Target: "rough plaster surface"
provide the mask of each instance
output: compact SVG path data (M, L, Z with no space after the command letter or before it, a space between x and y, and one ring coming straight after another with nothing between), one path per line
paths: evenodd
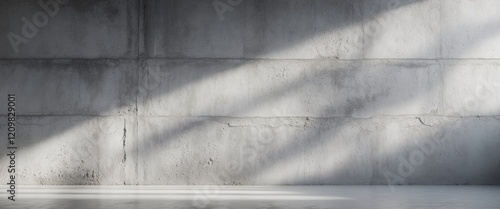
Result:
M281 1L269 0L247 0L231 6L221 20L211 1L177 0L69 1L25 44L21 44L16 54L6 38L9 32L20 33L23 26L22 17L31 18L43 10L36 1L4 1L0 10L0 135L6 136L6 94L16 93L17 101L19 157L19 184L340 184L499 184L500 114L498 60L495 1L403 0L352 1L342 0ZM4 168L8 160L2 154L0 166ZM6 172L0 172L0 178L6 179ZM0 143L0 149L5 150L6 143Z

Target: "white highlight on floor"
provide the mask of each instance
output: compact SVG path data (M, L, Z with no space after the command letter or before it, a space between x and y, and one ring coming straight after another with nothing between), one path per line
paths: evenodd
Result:
M94 209L103 208L195 208L213 208L217 209L232 208L263 208L267 209L290 208L306 208L310 209L331 208L414 208L452 208L456 209L465 208L500 208L500 186L361 186L217 186L213 185L209 186L27 186L19 185L16 194L16 202L7 199L7 192L0 201L0 208L4 209L13 208L69 208L73 209L90 208ZM2 185L2 190L6 192L6 187Z

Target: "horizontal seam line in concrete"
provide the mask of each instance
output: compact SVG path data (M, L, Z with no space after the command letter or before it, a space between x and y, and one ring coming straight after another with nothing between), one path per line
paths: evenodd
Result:
M399 117L404 118L415 117L415 118L419 117L454 118L489 118L500 117L500 115L482 116L456 116L434 115L379 115L371 117L352 117L348 116L328 117L324 117L302 116L283 116L261 117L256 117L250 116L246 117L224 116L163 116L159 115L151 116L143 116L139 115L138 117L147 118L223 118L246 119L253 119L251 118L260 119L284 119L288 118L303 119L339 119L343 118L352 119L367 119L380 118Z
M260 58L208 58L201 57L197 58L143 58L146 60L249 60L253 60L257 61L262 60L268 61L267 60L273 61L271 60L284 61L290 60L293 61L305 61L309 60L314 61L388 61L392 60L409 61L428 61L457 60L457 61L464 60L469 60L474 61L472 60L483 61L500 61L500 58L444 58L428 59L414 58L416 59L408 58L373 58L351 59L311 59L291 58L287 59L281 58L283 59Z
M23 61L29 60L38 61L49 61L53 60L68 61L68 60L73 61L122 61L139 60L136 58L98 58L94 59L76 58L0 58L0 61L18 61L16 60Z
M229 116L168 116L162 115L148 116L144 116L132 114L124 114L122 115L16 115L16 118L23 117L86 117L106 118L113 117L127 117L150 118L216 118L239 119L359 119L361 120L366 119L389 118L417 118L421 117L438 118L457 118L455 119L463 118L467 119L472 118L491 118L500 119L500 115L476 116L457 116L435 115L379 115L371 117L353 117L349 116L327 117L301 116L272 116L268 117L256 116L241 117ZM8 117L2 114L0 117Z
M97 115L93 114L83 115L76 115L78 114L72 115L22 115L18 114L17 113L16 118L23 117L117 117L124 116L128 116L132 117L137 115L134 114L124 114L106 115ZM3 114L1 114L0 117L7 117L7 115Z
M455 61L467 60L474 61L474 60L481 61L500 61L500 58L438 58L434 59L408 58L373 58L351 59L306 59L298 58L282 59L260 58L210 58L206 57L186 58L144 58L89 58L88 59L82 58L0 58L0 61L10 61L21 60L19 61L34 60L44 61L51 60L65 60L88 61L101 61L138 60L247 60L251 61L253 60L257 61L261 60L266 61L274 61L272 60L281 61L305 61L309 60L314 61L389 61L393 60L404 61L448 61L446 60Z

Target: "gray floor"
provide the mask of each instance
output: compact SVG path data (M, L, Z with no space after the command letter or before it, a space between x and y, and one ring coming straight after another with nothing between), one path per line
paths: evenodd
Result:
M485 208L500 208L500 186L494 186L24 186L18 186L15 202L7 200L7 193L0 201L0 208L4 209L11 208L69 208L73 209L88 208L96 209L101 208L203 208L219 209L230 208L260 208L267 209L290 208L306 208L310 209L331 208L367 208L376 209L407 208L436 209L451 208L455 209L468 208L474 209Z

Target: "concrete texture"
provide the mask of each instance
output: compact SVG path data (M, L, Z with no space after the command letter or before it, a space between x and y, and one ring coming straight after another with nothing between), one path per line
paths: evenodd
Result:
M497 36L497 1L399 0L356 1L336 0L287 1L283 0L208 1L180 0L75 1L49 0L42 1L49 9L35 1L3 1L0 11L0 135L5 136L7 129L7 94L15 92L17 100L19 163L18 184L227 184L231 185L364 184L499 184L500 114ZM0 166L8 165L7 155L1 154ZM18 41L17 54L8 39ZM0 172L0 178L6 179L7 172ZM6 143L0 143L0 150L6 150Z
M500 143L499 118L397 117L379 117L370 119L320 118L230 118L222 117L183 118L148 117L139 120L139 184L226 184L249 185L338 184L495 184L500 176L496 171L500 168L500 164L497 160L500 156L496 150Z
M364 25L364 58L377 58L381 59L388 58L425 59L435 59L440 57L440 0L376 0L374 1L364 1L363 10L366 21Z
M118 1L110 0L94 0L88 1L66 0L43 0L41 5L38 0L9 0L1 2L0 13L0 30L2 34L0 41L0 58L84 58L88 59L97 58L132 58L138 56L138 20L137 1L133 0ZM16 44L20 39L25 39L18 44L16 52L8 37L9 32L19 37L14 39ZM63 4L60 2L68 2Z
M500 99L498 96L500 92L500 73L499 69L500 63L498 60L459 60L455 61L446 61L442 62L444 77L443 93L444 97L444 110L442 114L460 116L477 116L500 115Z
M49 116L58 115L112 115L133 113L136 108L135 101L137 89L137 63L132 60L59 60L6 60L0 61L3 76L0 77L0 95L15 93L18 101L18 107L23 115L45 115ZM0 105L1 110L7 110L7 103L3 101Z
M214 9L213 1L183 0L174 0L156 1L147 0L147 10L145 18L148 26L145 30L147 51L148 56L158 58L197 58L201 57L218 58L230 57L233 58L239 58L243 57L244 12L242 7L238 8L234 11L225 13L222 22Z
M298 0L279 0L271 1L249 0L245 2L245 58L292 59L358 59L362 58L362 37L358 36L362 33L361 19L362 20L360 1L325 1L323 0L306 2Z
M17 120L17 137L16 180L22 184L32 185L41 184L55 185L92 184L136 184L137 139L135 121L134 117L119 116L113 117L54 116L19 116ZM0 133L5 136L7 135L6 117L1 116ZM0 166L7 168L9 161L2 159ZM8 172L1 172L0 177L8 180Z
M443 58L492 58L496 59L500 58L500 27L497 23L500 19L500 14L494 9L500 7L500 2L492 0L481 1L465 0L460 1L446 0L442 0L442 12L441 16L442 32L442 53Z
M277 117L292 116L315 117L370 117L378 115L430 114L437 111L441 98L441 75L438 62L432 61L352 61L284 60L268 61L224 60L150 60L141 76L144 82L140 88L154 87L147 91L141 91L139 107L139 115L164 116L221 116L244 117Z
M411 208L427 209L444 208L486 208L490 209L498 208L500 190L499 186L395 186L391 188L386 186L323 186L319 187L309 186L119 186L22 186L22 190L26 192L22 201L12 203L0 198L0 207L7 209L22 208L38 208L42 209L57 208L68 208L81 209L85 208L106 209L165 208L181 209L190 208L208 208L223 209L234 208L283 209L316 208L320 209L333 208L386 209Z

